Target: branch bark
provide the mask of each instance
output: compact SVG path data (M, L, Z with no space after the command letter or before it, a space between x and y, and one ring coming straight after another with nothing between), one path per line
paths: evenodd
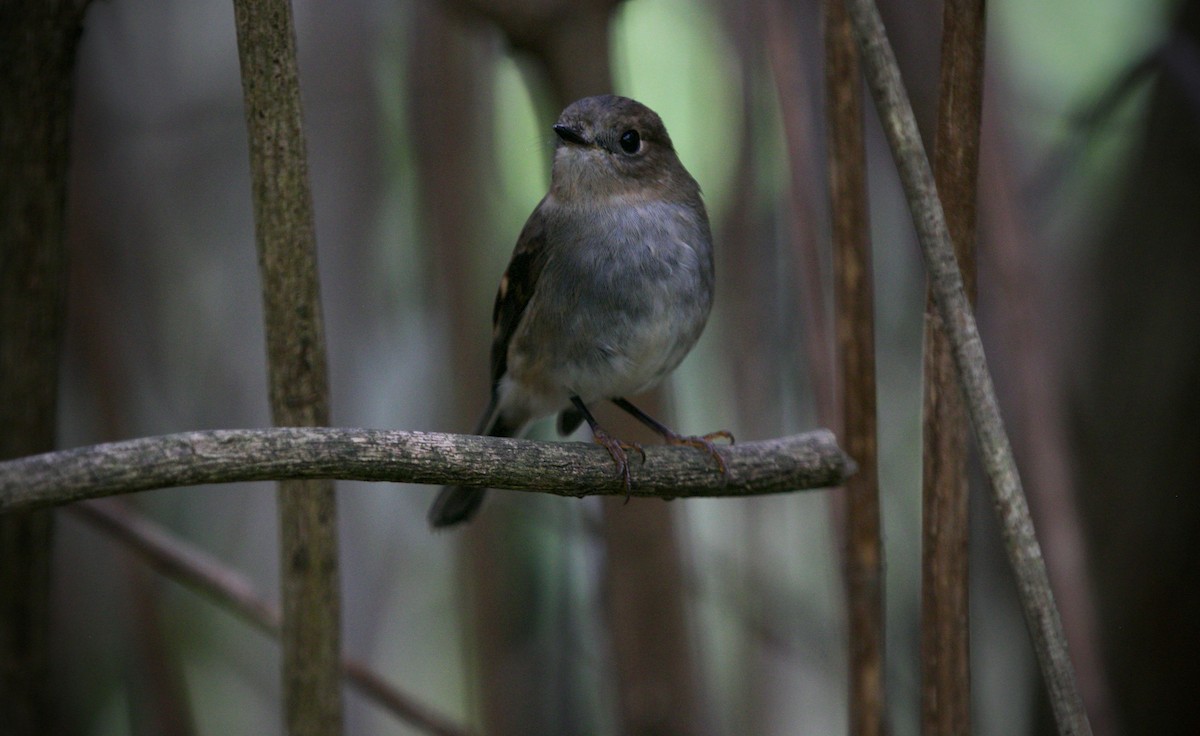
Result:
M845 541L844 573L849 619L849 733L864 736L880 736L888 732L884 669L885 631L883 549L877 466L877 430L872 271L868 215L860 65L843 0L828 0L825 5L826 31L826 77L829 141L829 172L834 256L837 354L842 376L842 430L849 449L861 469L845 486Z
M233 0L249 140L256 237L263 288L271 411L276 426L315 426L328 424L328 386L325 349L316 264L316 245L304 139L293 20L289 0ZM283 680L285 720L289 734L338 735L342 730L342 699L338 666L340 647L340 615L336 507L333 483L326 480L281 481L278 490L281 557Z
M238 572L227 567L206 552L183 541L156 523L112 501L88 501L71 506L73 512L140 557L155 570L231 612L254 627L276 639L280 638L280 614L278 609L263 598L248 580ZM445 716L433 712L410 696L394 688L362 662L347 658L341 664L343 676L372 700L401 720L423 732L443 736L467 736L467 732L451 723Z
M994 386L968 299L934 181L899 71L876 6L871 0L848 0L848 6L864 63L865 72L909 202L939 315L948 332L960 381L991 490L1009 560L1015 574L1026 620L1060 734L1091 734L1078 690L1062 627L1010 444L998 406Z
M922 733L926 735L970 733L970 682L968 590L969 488L966 470L967 452L967 420L962 396L955 386L955 370L951 349L929 287L925 318L925 369L922 530L921 703ZM969 301L975 304L975 229L983 75L985 0L944 0L940 82L934 165L935 177Z
M615 472L608 452L591 442L568 443L417 432L331 428L274 428L191 432L115 442L38 455L0 463L0 513L159 488L218 483L293 479L329 479L463 485L545 492L564 496L623 495L623 481ZM721 448L730 474L726 481L715 468L711 457L690 447L649 446L646 463L632 467L633 497L731 497L777 493L837 486L856 469L853 461L839 449L831 432L816 430L805 434Z

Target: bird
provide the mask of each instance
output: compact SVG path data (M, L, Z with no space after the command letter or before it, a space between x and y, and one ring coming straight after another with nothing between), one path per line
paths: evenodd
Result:
M660 116L639 101L615 95L585 97L565 107L552 129L556 137L549 190L525 222L496 293L493 311L490 400L474 434L501 437L519 436L531 422L558 413L558 433L568 435L586 420L596 443L608 449L629 496L632 485L628 450L646 456L640 444L615 439L598 424L587 405L609 400L673 444L694 446L710 454L723 475L729 474L714 439L734 440L727 430L700 436L681 436L624 398L653 388L675 369L696 343L709 317L714 293L714 262L711 230L699 185L682 164ZM436 529L470 521L484 500L486 488L444 486L430 508L427 521Z

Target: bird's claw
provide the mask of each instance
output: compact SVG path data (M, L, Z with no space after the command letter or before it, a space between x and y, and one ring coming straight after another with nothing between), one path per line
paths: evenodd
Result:
M646 459L645 449L638 443L621 440L613 437L603 430L598 428L593 433L593 441L606 449L616 464L623 481L625 492L625 500L627 504L631 496L632 482L628 459L627 450L635 450L641 457L641 462L644 466Z
M665 436L666 442L672 445L680 445L693 447L706 451L715 461L723 477L728 480L730 475L726 462L713 440L718 439L728 440L729 444L734 444L735 440L730 432L722 430L701 436L682 436L673 433Z

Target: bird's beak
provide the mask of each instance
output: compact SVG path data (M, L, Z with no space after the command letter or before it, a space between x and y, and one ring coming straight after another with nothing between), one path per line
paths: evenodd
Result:
M558 123L553 126L553 130L560 139L566 142L581 145L587 145L588 141L584 138L577 128L571 126L566 124Z

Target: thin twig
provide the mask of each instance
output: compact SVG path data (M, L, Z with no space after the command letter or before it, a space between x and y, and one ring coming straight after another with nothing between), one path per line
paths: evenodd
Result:
M877 430L872 265L868 215L861 84L858 57L843 0L830 0L825 4L826 86L829 141L829 178L834 256L837 356L842 376L842 433L861 470L845 484L845 540L844 572L849 620L849 732L858 736L880 736L888 732L884 668L885 634L883 551L877 463Z
M136 554L157 571L233 613L249 624L276 639L280 638L280 615L278 609L265 600L242 574L226 566L206 552L182 540L163 527L114 501L88 501L71 506L72 511ZM442 736L467 736L467 732L406 694L394 688L363 662L347 658L341 664L343 675L369 698L403 721L425 732Z
M1060 733L1078 735L1091 733L1076 683L1061 622L1003 421L977 328L954 255L953 245L939 200L929 161L924 152L915 118L877 8L871 0L847 0L864 64L864 69L908 199L939 314L947 330L983 464L987 474L1006 549L1016 580L1026 619Z
M313 478L479 486L545 492L567 496L624 494L625 488L606 450L592 443L537 442L528 440L416 432L330 428L275 428L192 432L123 441L43 454L0 463L0 513L152 489L215 483ZM837 486L856 469L854 463L839 449L831 432L816 430L805 434L720 448L730 475L723 478L708 454L683 447L659 446L646 448L647 462L632 467L632 495L650 497L704 497L757 495Z
M289 0L233 0L249 143L254 214L263 292L270 402L274 423L279 426L315 426L328 424L329 400L325 345L316 264L316 240L303 131L294 24ZM289 735L336 736L342 732L342 699L338 668L340 645L340 610L336 506L333 484L328 480L281 481L278 488L281 560L283 679L285 721Z
M923 736L970 733L970 677L968 583L969 493L966 469L968 447L966 414L961 392L957 389L953 356L929 287L925 314L925 368L922 530L921 689L921 716ZM946 0L943 9L943 31L934 168L938 188L969 298L974 303L976 203L982 102L985 11L984 0Z

